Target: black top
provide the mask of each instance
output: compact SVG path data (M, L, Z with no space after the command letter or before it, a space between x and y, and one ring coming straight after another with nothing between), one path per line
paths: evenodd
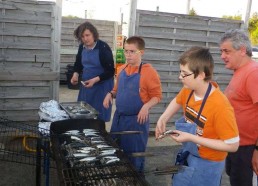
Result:
M100 79L100 81L106 80L113 77L115 73L114 62L112 51L108 44L105 42L101 40L98 40L96 45L93 50L99 50L99 56L100 62L104 70L104 72L98 75ZM74 64L74 72L76 72L80 74L83 70L83 66L81 60L82 58L83 44L80 44L78 50L78 52L76 56L76 60Z

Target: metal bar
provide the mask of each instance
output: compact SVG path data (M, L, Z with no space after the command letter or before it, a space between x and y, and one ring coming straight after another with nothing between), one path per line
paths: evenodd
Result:
M39 138L37 138L37 146L36 150L37 148L36 155L37 153L36 160L36 186L40 186L41 184L41 139Z

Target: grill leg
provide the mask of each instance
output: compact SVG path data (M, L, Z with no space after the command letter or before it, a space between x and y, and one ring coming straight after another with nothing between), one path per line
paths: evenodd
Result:
M39 138L38 137L37 142L36 155L37 153L36 158L36 186L40 186L41 184L41 139Z
M44 153L44 172L46 176L45 182L46 180L45 186L49 186L49 165L50 161L49 159L48 152L47 152L49 149L49 142L45 141L44 142L44 150L45 148Z

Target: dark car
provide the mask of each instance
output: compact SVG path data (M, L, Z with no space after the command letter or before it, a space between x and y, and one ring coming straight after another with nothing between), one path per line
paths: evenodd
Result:
M258 47L252 47L252 56L253 58L257 58L258 60Z

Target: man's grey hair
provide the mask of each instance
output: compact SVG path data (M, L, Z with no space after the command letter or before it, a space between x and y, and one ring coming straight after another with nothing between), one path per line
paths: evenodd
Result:
M228 31L221 37L220 44L228 40L232 42L232 47L237 50L239 50L242 46L246 47L246 53L250 58L252 55L252 48L250 40L247 33L243 30L239 29L233 29Z

